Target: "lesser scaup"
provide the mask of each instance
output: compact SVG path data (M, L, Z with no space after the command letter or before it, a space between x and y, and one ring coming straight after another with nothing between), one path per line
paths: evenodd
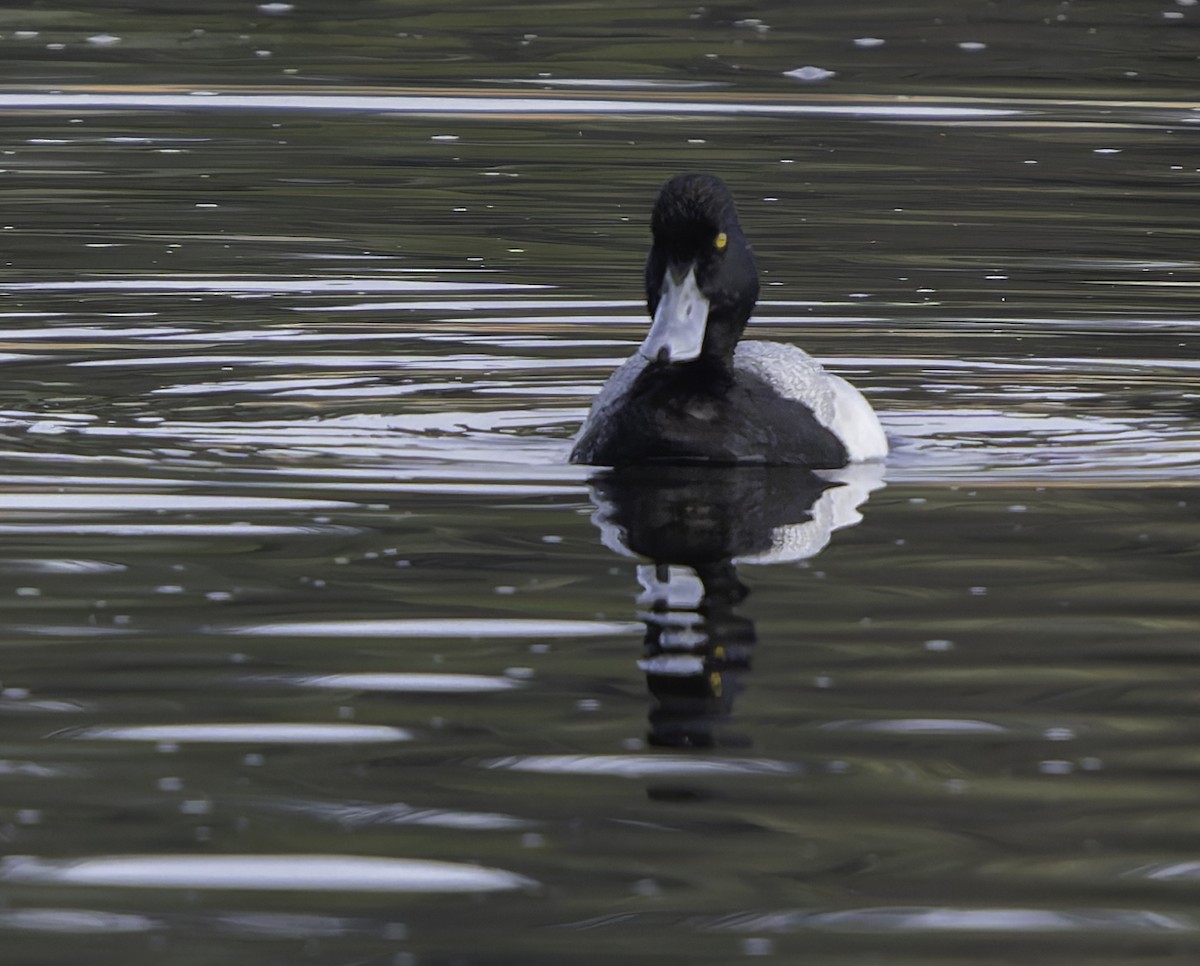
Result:
M744 237L730 191L717 176L680 173L664 183L650 218L653 240L645 271L647 305L654 322L639 350L610 377L595 400L571 452L571 462L605 466L692 462L790 464L832 469L854 462L882 459L887 453L887 440L872 407L855 388L794 346L770 342L739 342L759 295L758 273L751 248Z

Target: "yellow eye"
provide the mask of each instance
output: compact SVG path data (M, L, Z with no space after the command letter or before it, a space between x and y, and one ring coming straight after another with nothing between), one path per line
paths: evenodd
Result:
M723 251L727 246L728 239L725 232L719 232L714 239L714 247L719 251Z

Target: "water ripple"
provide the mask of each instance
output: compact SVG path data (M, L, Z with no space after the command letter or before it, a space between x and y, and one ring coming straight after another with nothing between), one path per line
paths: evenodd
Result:
M203 511L311 510L354 507L358 504L341 501L271 497L169 495L165 494L108 494L75 492L68 493L0 493L0 511L67 511L78 512L101 511L145 512L166 511L198 512Z
M420 693L477 694L517 689L524 686L524 682L511 678L469 674L360 672L322 675L290 679L289 683L303 687L344 690Z
M137 93L104 93L0 94L0 110L156 109L181 110L245 110L351 112L453 115L521 114L528 117L591 114L648 115L740 115L785 116L826 115L897 120L995 118L1020 116L1025 111L1014 107L997 108L953 104L871 103L728 102L711 100L663 100L538 97L339 95L327 94L247 94L195 91L185 94Z
M1061 910L1030 908L1005 908L919 907L883 907L824 912L799 911L764 914L750 913L716 921L708 928L741 932L790 932L816 930L844 932L975 932L1026 933L1069 932L1195 932L1199 927L1194 916L1143 910L1104 909Z
M180 744L196 743L295 744L301 745L382 743L412 740L412 734L404 729L380 725L291 723L246 723L169 724L165 725L101 726L59 733L58 737L66 737L85 740L150 742Z
M458 618L422 619L303 621L237 625L226 628L212 628L209 632L251 636L321 637L454 638L564 637L568 638L634 634L644 631L643 624L632 622L503 618L485 619Z
M26 856L8 856L0 861L0 881L30 884L142 888L403 893L458 893L507 891L532 887L534 880L500 869L429 860L343 855L136 855L52 860Z
M1009 729L991 722L963 719L930 719L914 718L908 719L848 720L827 722L819 726L826 730L843 730L897 734L940 734L944 735L963 734L1006 734Z
M130 277L85 278L76 280L4 283L0 290L15 291L73 291L172 292L342 294L348 291L359 294L376 293L445 292L451 293L479 291L544 289L553 286L504 282L461 282L365 277L240 278L236 276L206 277Z
M777 760L728 758L694 758L682 756L626 756L551 755L547 756L513 756L491 760L482 764L487 768L548 774L605 776L627 778L793 775L803 773L803 766Z
M140 915L112 913L104 911L61 908L28 908L0 910L0 929L28 932L42 932L56 934L115 934L149 932L159 928L160 924L154 919Z
M378 804L365 802L349 802L299 801L280 798L265 801L260 805L264 810L299 814L318 820L354 828L410 825L476 831L505 831L532 827L535 823L506 814L418 808L399 803Z

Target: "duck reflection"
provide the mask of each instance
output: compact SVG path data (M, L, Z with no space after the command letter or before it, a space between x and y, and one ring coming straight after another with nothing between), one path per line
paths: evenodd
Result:
M606 546L618 553L651 561L637 567L646 632L641 665L653 700L648 739L654 746L707 747L716 743L715 729L730 713L751 664L757 639L753 620L735 611L750 592L737 573L740 564L779 564L804 560L817 555L828 543L834 531L861 521L860 507L872 491L882 486L882 468L875 464L862 464L819 474L795 467L736 467L642 466L604 471L589 480L596 509L593 519ZM722 744L736 743L723 735Z

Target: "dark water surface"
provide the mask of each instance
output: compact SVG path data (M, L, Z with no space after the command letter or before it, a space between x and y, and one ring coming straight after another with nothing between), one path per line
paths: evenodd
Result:
M0 963L721 963L752 957L819 963L1194 962L1200 951L1200 516L1200 409L1196 249L1198 9L1194 4L748 4L742 9L602 4L428 6L383 1L274 10L248 3L37 5L0 11L0 850ZM894 441L888 464L818 477L782 470L598 474L564 460L592 394L646 332L640 285L648 208L663 177L687 168L717 171L732 185L765 276L756 334L802 346L865 389ZM784 75L805 66L835 72L820 84Z

